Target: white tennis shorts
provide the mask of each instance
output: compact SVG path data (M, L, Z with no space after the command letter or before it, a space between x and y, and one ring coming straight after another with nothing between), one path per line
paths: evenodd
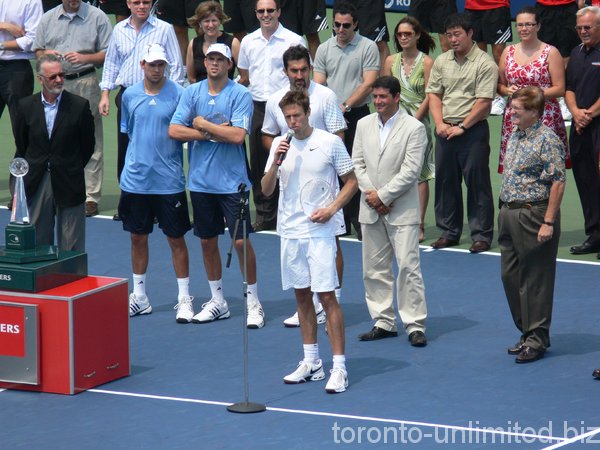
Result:
M318 238L307 238L295 239L281 238L281 270L282 286L284 290L292 288L299 289L310 287L313 292L332 292L339 285L336 268L336 254L337 250L335 237L320 237Z

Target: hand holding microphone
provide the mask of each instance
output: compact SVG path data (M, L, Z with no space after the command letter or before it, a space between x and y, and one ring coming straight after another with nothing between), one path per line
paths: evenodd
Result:
M289 145L291 141L295 134L295 132L291 129L290 128L287 132L285 139L281 141L287 143L287 146L289 150ZM276 166L280 166L284 160L286 156L287 148L285 152L280 152L277 157L276 162Z

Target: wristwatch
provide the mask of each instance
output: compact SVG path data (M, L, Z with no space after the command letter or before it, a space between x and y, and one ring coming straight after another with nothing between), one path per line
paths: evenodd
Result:
M347 104L344 102L343 101L342 105L344 108L345 112L349 112L351 111L351 107Z
M466 129L464 125L464 122L460 122L457 126L459 128L465 131L466 131Z
M5 47L4 42L0 42L0 51L6 50L5 49Z

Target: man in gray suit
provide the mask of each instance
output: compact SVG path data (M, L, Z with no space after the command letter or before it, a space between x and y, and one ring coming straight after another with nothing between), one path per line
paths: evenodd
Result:
M376 112L358 121L353 150L353 160L361 194L359 218L363 237L363 274L367 305L371 316L376 322L372 330L359 336L359 340L370 341L398 335L393 304L393 259L395 255L399 270L397 285L398 311L411 345L421 347L426 346L425 321L427 313L423 280L420 267L418 238L419 226L419 201L417 184L427 139L425 127L418 121L399 108L400 92L399 82L395 77L385 76L377 79L373 85L373 95Z

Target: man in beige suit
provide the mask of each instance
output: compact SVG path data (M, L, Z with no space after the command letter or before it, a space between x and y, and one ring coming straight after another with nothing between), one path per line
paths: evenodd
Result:
M393 256L395 255L399 269L397 285L398 311L411 345L421 347L426 346L425 321L427 313L423 280L420 267L418 240L419 214L419 204L417 184L427 139L425 127L418 121L399 108L400 86L397 78L386 76L377 79L373 86L373 95L376 112L359 120L353 149L353 160L361 194L359 219L363 236L363 274L367 304L371 316L376 322L372 330L359 336L359 340L370 341L398 335L393 301Z

